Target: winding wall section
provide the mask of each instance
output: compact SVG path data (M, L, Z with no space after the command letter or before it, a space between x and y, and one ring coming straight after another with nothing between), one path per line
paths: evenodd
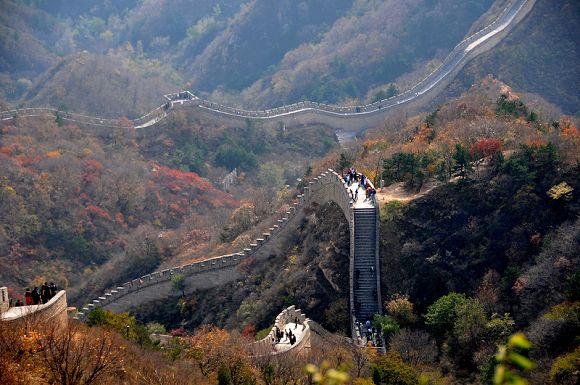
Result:
M356 133L378 124L389 114L404 105L407 110L409 107L418 108L444 89L469 60L497 45L519 21L523 20L533 7L536 0L512 0L492 23L463 40L454 48L437 69L410 89L394 97L359 106L338 106L306 101L271 109L255 111L239 109L200 99L188 91L165 95L167 102L145 115L132 121L121 119L106 119L61 111L51 108L27 108L0 112L0 120L9 120L19 117L29 117L50 114L58 115L60 119L85 124L115 128L125 128L129 124L138 129L151 126L163 120L173 109L187 107L209 113L217 120L237 122L248 119L276 125L283 124L290 126L300 124L322 123L341 131Z
M174 288L172 278L179 274L184 277L186 294L198 290L219 286L242 278L239 268L239 264L250 257L259 258L265 258L277 253L279 242L298 226L304 215L302 208L314 202L321 204L330 201L336 202L347 218L351 232L351 241L353 238L354 220L352 202L342 177L331 169L310 181L304 190L304 194L299 194L290 209L283 217L277 220L277 224L267 230L262 237L257 239L245 249L237 253L211 258L203 261L176 267L153 273L134 279L108 291L85 306L76 315L77 319L85 320L89 311L96 307L100 307L117 312L129 311L145 303L180 294Z
M258 356L275 355L293 352L298 352L311 345L311 325L312 321L305 316L299 309L296 309L294 305L292 305L281 312L276 318L273 326L270 332L267 336L260 340L250 344L249 349L253 356ZM285 330L287 324L295 321L298 320L302 328L300 341L284 350L278 350L276 347L276 341L275 328L281 330Z
M355 208L348 188L342 176L330 169L314 178L304 189L304 193L297 196L290 209L276 224L242 251L156 272L134 279L106 292L82 308L74 318L85 320L91 310L98 307L117 312L129 311L149 302L163 299L181 294L174 287L173 278L179 275L184 279L184 293L189 293L218 286L244 278L239 268L239 264L250 257L262 259L278 253L280 242L298 227L304 216L303 208L312 203L323 204L331 201L336 203L343 212L349 225L350 239L349 288L352 338L357 342L361 340L359 331L355 326L357 318L364 319L372 318L373 314L381 312L381 307L378 250L378 215L373 215L370 223L367 215L362 220L365 229L372 228L366 238L370 237L364 249L356 246L356 241L360 246L361 226L357 222L358 212L363 211L377 213L379 208L376 202L369 208ZM359 288L357 281L365 276L372 277L365 282L367 286ZM364 270L359 276L355 277L355 270ZM358 308L357 304L363 304L362 308Z

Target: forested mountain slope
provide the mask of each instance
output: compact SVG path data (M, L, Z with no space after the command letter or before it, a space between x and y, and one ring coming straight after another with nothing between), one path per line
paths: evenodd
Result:
M352 165L371 178L383 178L388 185L399 184L411 194L425 184L440 184L411 202L381 200L380 260L385 316L375 318L374 326L383 330L389 347L417 372L435 382L487 384L493 374L495 350L514 331L524 331L534 344L530 355L538 367L528 376L532 384L558 383L550 372L568 371L559 360L576 355L578 324L580 247L579 201L580 177L579 162L580 134L577 120L564 116L556 121L546 121L525 105L511 87L488 77L458 99L448 102L426 115L410 117L401 122L394 121L349 148L334 152L314 164L314 173L331 167L339 170ZM176 297L142 308L137 314L145 320L159 320L170 327L185 326L186 330L207 322L231 328L242 324L250 330L267 326L272 316L285 305L295 304L329 329L348 334L344 275L349 249L345 216L331 204L307 209L307 218L296 230L296 236L280 245L280 253L261 263L251 260L243 266L244 280L182 298ZM243 228L247 215L231 215L227 228ZM257 230L233 233L241 240Z
M83 112L105 118L118 118L125 117L133 119L144 115L162 103L163 99L162 95L177 90L180 79L171 69L139 57L130 47L117 52L110 52L105 55L83 52L70 55L60 60L59 64L42 74L23 96L29 106L50 106L72 112Z
M461 91L488 74L492 74L499 79L508 83L522 92L538 94L561 108L568 114L577 114L580 110L580 66L571 63L580 63L580 48L578 38L580 34L580 5L577 1L559 0L539 0L530 14L508 37L492 50L476 58L465 67L455 83L450 86L452 90L457 86Z
M285 54L303 44L310 44L318 40L349 8L352 0L318 0L305 2L256 0L249 3L232 19L228 23L227 27L211 41L204 50L190 63L180 65L189 76L195 89L210 91L220 86L227 89L242 90L261 78L281 61Z
M145 104L152 108L160 103L162 93L168 88L208 92L214 100L247 107L263 107L295 102L303 98L334 103L365 102L377 97L385 97L405 88L434 68L452 47L469 32L489 22L502 7L503 0L491 7L491 0L459 2L452 0L434 2L419 0L407 2L363 0L332 2L321 0L315 2L219 1L198 0L193 2L156 0L144 2L128 1L98 4L38 1L2 0L4 11L0 24L7 32L2 35L6 59L0 79L5 100L14 102L64 104L70 109L85 113L100 112L107 102L111 114L127 107L122 115L130 116L142 112ZM93 74L67 70L78 53L85 50L98 57L97 68L108 68ZM110 84L117 78L130 84L126 95ZM97 111L90 111L88 94L97 94ZM67 88L68 98L55 90L58 86ZM159 99L151 100L154 89L159 89Z
M513 90L492 78L487 78L457 100L446 103L427 115L408 119L395 134L393 128L372 135L359 151L354 152L354 163L372 176L376 165L382 163L380 174L387 184L398 183L410 191L417 191L425 182L439 179L443 184L411 202L385 201L381 209L381 249L383 298L406 298L421 318L410 321L397 312L395 304L384 309L390 318L383 321L391 334L391 347L404 354L408 349L426 353L420 346L418 334L411 338L411 331L431 334L441 350L434 364L443 371L450 370L457 383L489 383L495 366L491 358L496 344L518 329L524 331L534 344L530 354L538 366L528 377L531 384L574 383L554 379L569 368L561 366L564 359L579 354L577 336L580 330L577 318L579 303L580 230L578 190L580 186L580 134L577 120L564 116L557 120L544 121L533 109L527 107ZM399 327L401 332L392 334Z
M406 2L362 0L299 2L239 1L175 1L157 0L142 2L130 0L111 3L27 1L1 0L3 12L0 18L0 82L1 98L10 102L64 104L77 112L97 113L105 107L111 112L131 116L158 105L165 90L190 89L218 101L248 108L260 108L291 103L304 99L334 103L362 103L389 96L408 87L434 69L454 45L466 35L488 24L505 5L505 0L493 1L415 0ZM501 45L470 63L445 95L458 95L473 83L490 73L526 92L539 94L571 114L579 110L577 66L566 66L578 61L577 31L580 14L577 3L567 0L539 0L531 14ZM85 50L99 59L97 67L108 69L91 74L67 70L78 54ZM110 85L117 78L130 83L127 94ZM100 98L96 111L91 111L87 95L94 93ZM63 97L56 87L65 87L72 97ZM79 81L79 75L88 77L86 82Z
M4 122L0 126L0 262L4 267L0 272L0 282L14 289L51 279L67 289L69 301L84 300L111 286L152 271L161 265L175 266L187 260L231 252L229 243L218 242L231 211L244 202L250 209L251 223L272 214L290 194L283 187L304 174L309 162L325 154L338 143L331 128L319 126L297 129L290 133L245 126L226 128L193 116L177 113L160 125L147 130L135 131L128 122L126 129L82 127L64 122L53 116ZM225 191L222 179L235 168L237 168L227 187L235 196ZM305 141L313 141L315 145L306 146Z
M467 1L459 3L452 1L420 1L394 2L357 1L347 15L339 19L321 38L319 42L303 45L287 53L277 66L275 72L259 81L244 94L246 100L257 100L259 104L282 104L305 97L309 100L334 103L343 100L354 99L365 100L369 89L379 86L386 86L400 76L417 68L434 58L442 59L446 53L466 35L472 24L489 8L490 1Z

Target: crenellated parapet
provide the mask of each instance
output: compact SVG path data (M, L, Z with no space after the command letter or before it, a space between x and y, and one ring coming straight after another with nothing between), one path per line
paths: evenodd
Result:
M202 261L171 268L145 275L134 279L107 291L87 304L74 317L84 321L89 312L96 307L100 307L117 312L128 311L146 303L181 294L175 287L175 277L180 276L183 280L184 292L187 293L219 286L244 278L238 267L240 263L250 257L257 258L266 258L272 254L276 254L278 250L277 240L296 228L303 217L303 208L314 202L321 204L331 201L335 201L345 214L349 224L349 228L353 228L352 203L343 179L338 173L330 169L311 180L304 189L304 193L296 196L289 209L269 228L240 252L211 258Z
M250 344L249 349L253 356L258 356L275 355L289 353L295 353L301 351L305 346L309 346L310 342L310 325L312 321L303 314L300 309L296 309L294 304L281 312L275 319L274 325L268 335L260 340ZM297 330L299 328L300 339L294 345L282 346L276 343L276 329L281 330L286 330L288 324L293 323L295 326L298 320Z

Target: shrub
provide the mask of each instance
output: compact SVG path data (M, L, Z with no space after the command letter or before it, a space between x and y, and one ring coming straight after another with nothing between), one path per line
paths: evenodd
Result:
M411 330L406 328L400 330L393 335L390 341L390 348L398 352L404 361L415 366L419 364L429 364L434 362L438 354L438 350L435 342L428 333L418 330Z
M403 204L397 200L393 200L388 202L383 205L380 211L380 216L381 220L385 222L394 220L400 217L403 209Z
M498 115L518 117L528 117L528 109L520 100L516 99L509 99L508 95L502 94L496 103L496 111Z
M257 159L254 153L243 148L240 146L226 143L221 145L220 145L216 151L215 157L215 161L218 166L221 166L231 170L237 167L243 170L249 170L255 168L257 164Z
M389 316L383 316L379 314L375 314L373 318L373 326L378 329L382 330L385 340L388 340L390 337L392 335L399 330L399 326L393 318Z
M574 385L580 383L580 347L573 352L559 357L554 361L550 370L550 380L553 385Z
M507 338L513 331L515 324L514 320L510 317L509 313L505 313L503 318L496 314L492 314L491 320L489 320L485 326L485 333L488 340L493 343L496 343Z
M456 318L453 331L455 337L459 342L461 344L472 344L478 341L486 326L487 320L482 304L476 299L472 299L470 298L461 303L458 303L455 308Z
M411 303L407 296L398 295L391 300L385 303L385 307L388 312L399 325L404 326L413 324L416 320L413 308L413 303Z
M419 383L419 376L415 369L410 365L404 363L400 356L396 352L390 351L385 355L380 357L376 364L372 367L372 377L375 384L380 385L384 384L387 385L415 385Z
M453 328L457 317L457 310L459 306L466 302L467 298L462 294L452 292L441 297L430 306L425 317L426 319L425 323L430 326L437 335L442 336Z
M573 322L576 326L580 326L580 302L565 302L555 306L551 308L549 312L544 315L544 318L553 320L560 319Z
M267 162L260 165L259 170L257 176L259 182L261 186L268 186L277 189L281 188L285 182L284 175L284 171L283 167L279 165L274 162Z
M118 314L101 308L96 308L88 314L87 326L100 326L117 332L127 338L135 341L142 345L146 345L153 346L154 344L149 335L147 328L141 323L136 320L134 316L130 316L127 312Z

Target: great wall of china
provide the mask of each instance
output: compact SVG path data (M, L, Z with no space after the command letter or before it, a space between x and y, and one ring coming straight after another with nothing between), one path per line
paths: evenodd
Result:
M500 13L493 22L465 39L455 46L438 68L411 88L396 96L368 104L356 106L338 106L306 101L270 109L253 111L234 108L198 98L188 91L165 95L167 102L143 116L133 120L100 118L62 111L52 108L25 108L0 112L0 120L10 120L20 117L44 116L50 114L67 121L107 128L126 128L128 124L136 128L144 128L157 124L170 114L172 110L186 108L195 112L210 114L212 118L226 124L237 124L248 119L267 125L284 125L288 126L319 123L327 125L336 129L340 137L348 138L380 123L393 112L403 107L407 110L418 110L446 87L468 61L498 44L532 9L536 0L512 0Z
M356 326L357 317L363 321L371 314L381 312L381 304L378 268L378 205L374 207L375 215L364 231L374 228L373 233L375 248L370 247L363 264L358 267L354 241L361 242L356 222L355 208L342 178L335 172L330 170L315 178L297 198L290 210L271 228L242 251L145 275L108 291L84 307L76 315L76 319L85 320L92 308L99 307L116 311L128 311L146 302L175 295L172 280L176 275L183 275L185 284L185 293L216 286L242 278L237 266L249 257L263 258L276 253L278 241L296 226L303 218L303 207L315 202L321 204L331 201L336 202L346 216L350 231L350 296L351 326L353 341L360 343L361 339ZM536 0L513 0L492 23L465 39L456 46L438 68L410 89L394 97L366 105L345 107L306 102L260 111L241 110L200 99L188 92L166 95L167 102L145 115L129 122L134 128L145 128L156 124L164 119L172 110L185 108L192 109L224 122L238 123L247 119L275 125L288 125L320 123L333 127L347 136L356 134L383 121L387 115L403 106L407 109L418 108L446 87L469 60L497 45L533 8ZM66 112L51 108L27 108L0 112L0 120L6 121L21 117L43 116L51 114L68 121L107 128L127 128L129 123L121 119L107 119ZM298 310L292 307L282 311L276 321L276 325L283 327L288 317L296 317L304 324L305 332L302 339L291 350L299 350L310 344L311 331L316 329L318 334L328 333L323 328L309 320ZM40 311L55 317L66 313L66 297L63 291ZM254 344L254 355L271 354L272 335L268 335L265 339ZM363 288L355 287L355 274L368 267L370 262L370 272L363 273L370 286ZM369 301L361 304L360 300L363 296ZM361 217L360 223L370 221ZM370 294L374 289L374 298Z
M356 211L344 180L337 172L330 170L314 178L304 189L304 193L297 196L290 209L283 217L277 220L277 224L270 228L245 249L237 253L217 257L149 274L135 279L109 290L85 306L77 313L76 319L85 320L89 312L97 307L117 312L130 311L145 303L178 295L173 284L174 277L179 276L183 277L185 294L225 284L243 278L237 266L248 258L264 259L277 254L279 241L296 229L304 217L303 208L313 203L322 204L329 202L335 202L343 212L349 225L350 233L350 289L353 337L356 337L355 329L356 316L362 310L361 316L368 318L370 314L380 312L380 295L363 309L355 310L357 298L363 296L371 298L373 291L380 293L378 274L379 262L376 241L377 232L373 232L373 241L375 246L370 249L370 259L366 260L373 266L373 280L367 290L359 293L353 284L357 258L357 252L362 252L354 247L357 236L355 215ZM369 225L378 229L378 215L375 215ZM378 208L375 202L373 211L377 212Z
M6 287L0 288L0 322L16 323L21 322L25 322L34 323L39 322L48 324L61 325L66 324L67 318L67 305L66 292L61 290L51 299L47 303L38 305L10 307Z

